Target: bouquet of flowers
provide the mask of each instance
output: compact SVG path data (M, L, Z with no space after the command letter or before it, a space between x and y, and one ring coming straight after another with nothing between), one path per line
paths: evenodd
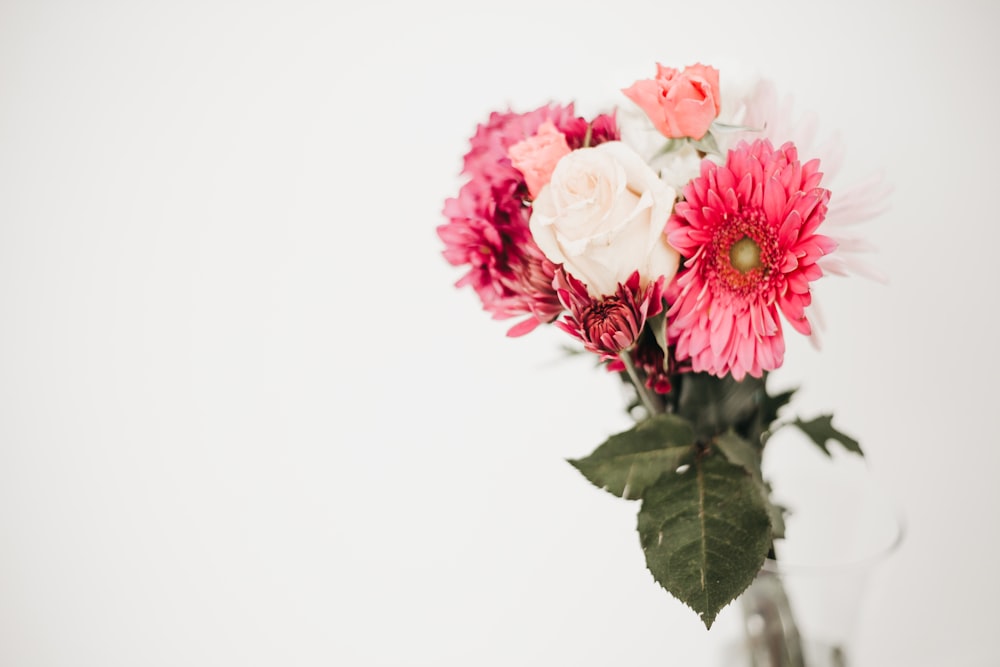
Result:
M846 274L852 266L848 253L865 249L858 239L823 231L838 229L878 213L879 188L871 182L833 199L818 159L810 159L784 132L795 134L766 80L724 96L716 68L696 63L680 70L658 65L655 76L623 89L622 107L589 119L576 116L573 104L549 104L528 112L494 112L476 131L464 160L465 184L443 207L447 222L437 228L447 262L468 269L456 285L471 287L494 318L520 318L507 335L524 336L541 324L555 324L605 368L634 388L634 427L610 437L587 457L570 461L591 483L619 497L638 501L638 535L651 576L667 591L693 609L709 629L720 610L747 589L784 535L783 509L774 503L760 463L770 437L780 426L795 425L828 454L829 440L861 455L859 443L833 426L831 415L778 420L794 391L769 392L766 375L784 364L786 326L810 337L811 284L826 273Z

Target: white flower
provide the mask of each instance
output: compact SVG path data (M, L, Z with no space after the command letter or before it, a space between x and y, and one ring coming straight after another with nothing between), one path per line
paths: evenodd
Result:
M678 269L679 255L667 242L663 230L676 200L676 191L661 180L645 161L629 147L620 142L606 142L595 147L578 149L563 157L555 167L550 181L539 193L533 204L530 227L536 243L549 259L588 286L588 291L596 297L615 294L618 284L624 284L633 272L639 271L642 286L664 275L668 283Z
M636 152L655 171L666 184L678 192L692 179L699 175L702 158L694 146L686 140L666 140L643 113L621 108L617 113L622 141Z
M659 157L650 165L659 168L659 176L664 182L679 191L693 179L699 176L703 159L695 148L690 143L686 143L678 149L670 151Z

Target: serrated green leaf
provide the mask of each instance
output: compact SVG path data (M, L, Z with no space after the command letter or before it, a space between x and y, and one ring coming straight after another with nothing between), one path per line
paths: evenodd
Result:
M791 389L772 396L765 393L761 405L761 417L765 426L769 425L777 419L780 409L789 403L797 390Z
M785 525L784 518L787 508L781 505L772 502L770 498L771 487L765 483L764 493L766 500L765 502L771 527L772 539L776 540L785 538Z
M762 449L753 446L746 440L731 432L718 437L714 444L730 463L743 467L752 477L764 501L772 531L772 538L777 539L784 537L784 508L771 502L771 486L764 481L761 467Z
M587 457L568 461L575 467L593 484L615 495L628 499L641 499L646 489L665 473L673 474L677 468L692 458L694 451L694 434L691 424L683 418L669 414L660 414L643 421L627 431L612 436Z
M824 415L807 422L797 418L792 424L800 429L829 456L830 454L827 444L830 439L841 443L847 450L863 456L862 450L858 441L840 431L832 426L832 415Z
M697 612L707 628L711 627L719 611L746 589L754 579L763 563L771 543L771 526L764 500L755 482L742 466L732 464L719 456L710 456L695 461L683 474L665 475L645 492L638 518L638 530L647 565L655 580L670 593Z
M796 389L791 389L772 396L764 392L757 417L757 420L753 430L761 445L764 445L772 433L773 425L777 420L780 409L788 404L796 391Z
M714 442L715 446L725 457L731 463L741 466L757 480L762 479L761 466L761 450L730 431L717 437Z

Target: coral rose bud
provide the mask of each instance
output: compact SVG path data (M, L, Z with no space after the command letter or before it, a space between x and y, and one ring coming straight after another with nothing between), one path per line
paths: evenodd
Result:
M699 64L688 66L681 71L658 64L656 78L637 81L622 92L644 111L658 131L668 138L678 138L689 137L697 140L703 137L720 111L719 72L712 67Z

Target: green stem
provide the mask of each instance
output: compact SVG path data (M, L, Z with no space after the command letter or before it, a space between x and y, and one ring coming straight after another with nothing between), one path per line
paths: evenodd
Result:
M650 416L663 412L662 405L646 386L634 364L628 351L624 351L620 354L620 358L625 366L627 372L640 400Z
M746 632L752 667L805 667L803 648L791 606L779 574L762 571L741 598Z

